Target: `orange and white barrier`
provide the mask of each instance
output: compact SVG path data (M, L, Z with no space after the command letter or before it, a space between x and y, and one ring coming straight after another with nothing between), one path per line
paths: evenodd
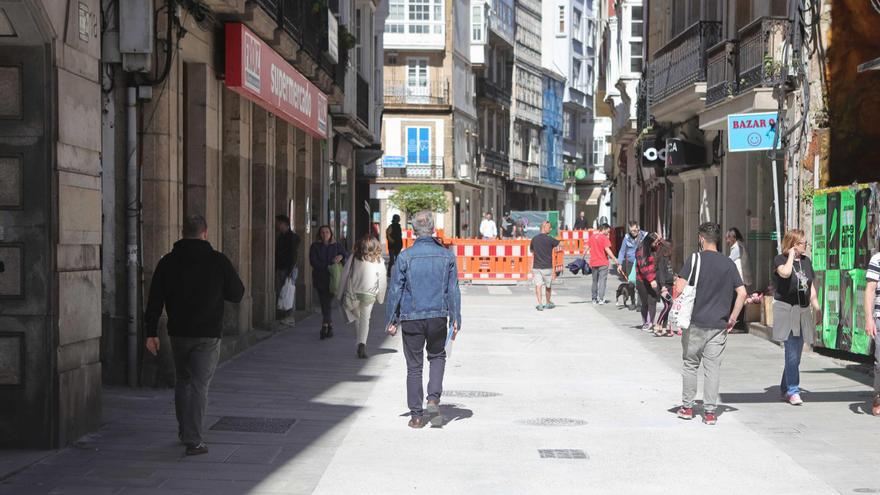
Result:
M587 241L592 232L592 229L588 230L559 230L557 239L560 241L564 254L573 255L583 255L586 251Z
M456 256L458 269L458 279L463 280L502 281L526 281L532 278L532 268L534 259L529 247L531 240L474 240L452 239L452 248ZM560 273L563 269L563 253L560 249L553 253L554 270Z

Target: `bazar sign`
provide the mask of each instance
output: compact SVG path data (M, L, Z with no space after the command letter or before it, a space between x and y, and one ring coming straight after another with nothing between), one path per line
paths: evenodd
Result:
M319 89L251 31L241 23L227 23L225 27L226 63L226 84L228 88L253 101L262 107L319 139L327 139L327 98Z
M767 113L728 115L728 151L733 152L765 150L774 149L777 129L777 112Z

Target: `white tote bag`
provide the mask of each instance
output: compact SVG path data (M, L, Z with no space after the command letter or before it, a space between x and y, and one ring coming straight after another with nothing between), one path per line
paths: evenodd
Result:
M700 271L700 258L699 253L692 254L692 260L691 268L687 283L682 292L674 301L669 317L670 324L674 327L682 329L686 329L690 326L699 277Z
M295 292L295 288L292 277L287 277L281 290L278 296L277 309L283 311L288 311L294 308Z

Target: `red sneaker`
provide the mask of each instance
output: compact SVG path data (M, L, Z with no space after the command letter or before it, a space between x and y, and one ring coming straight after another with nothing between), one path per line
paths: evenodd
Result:
M715 413L713 412L705 412L704 415L703 419L703 423L709 425L715 425L717 422L717 418Z
M689 420L693 419L694 415L693 408L691 407L686 407L682 406L677 412L678 418L685 420Z

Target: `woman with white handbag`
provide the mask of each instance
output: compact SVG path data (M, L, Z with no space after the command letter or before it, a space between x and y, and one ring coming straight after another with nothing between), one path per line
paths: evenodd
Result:
M357 334L357 357L364 360L367 356L366 346L372 310L375 303L384 303L387 284L386 270L379 241L368 233L358 241L354 253L346 263L340 282L341 289L338 295L344 315L349 323L356 322Z

